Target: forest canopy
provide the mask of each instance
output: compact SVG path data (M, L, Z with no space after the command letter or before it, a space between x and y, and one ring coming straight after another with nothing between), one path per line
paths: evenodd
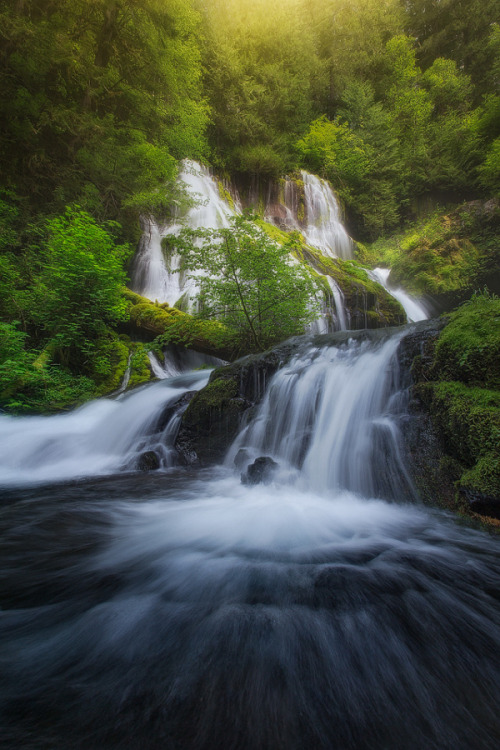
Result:
M413 220L418 202L455 202L498 195L500 188L500 23L498 0L289 0L277 5L263 0L0 0L0 309L4 327L4 365L15 350L31 352L27 361L54 367L96 380L97 351L113 350L123 360L123 346L111 342L120 317L117 300L140 229L140 215L166 216L184 199L176 180L181 159L194 159L210 165L227 177L259 184L305 168L327 178L341 197L351 232L359 240L373 240ZM82 325L59 320L57 298L70 302L76 293L71 268L87 254L99 305L93 293L79 300ZM61 254L63 227L74 250L73 261Z

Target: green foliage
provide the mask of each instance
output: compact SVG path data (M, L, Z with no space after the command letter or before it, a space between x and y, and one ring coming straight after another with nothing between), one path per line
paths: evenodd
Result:
M189 0L123 0L114 3L107 0L51 0L50 4L32 0L11 3L4 0L0 3L0 95L4 104L0 118L0 170L4 184L14 183L36 208L58 210L75 199L102 218L123 218L124 204L135 209L158 204L157 192L171 183L174 170L173 158L200 157L206 152L204 132L208 117L201 89L201 66L198 31L199 19Z
M446 379L460 380L468 385L473 385L500 390L500 298L486 294L476 294L456 311L448 315L449 322L441 334L435 350L435 365L439 370L440 376Z
M432 360L423 373L425 381L416 386L418 393L429 405L434 422L439 429L443 438L446 451L456 462L457 486L473 494L500 497L500 299L493 294L474 294L470 300L448 316L448 323L440 335L434 349Z
M442 382L434 385L432 389L432 413L435 421L445 438L448 449L462 464L462 473L458 480L459 488L495 497L500 497L500 392L466 386L459 382Z
M58 410L67 406L81 403L94 395L94 383L88 378L83 376L75 377L56 365L49 364L47 354L25 350L26 334L18 330L15 324L0 323L0 407L14 413L34 411L43 412Z
M223 356L230 352L233 342L231 333L220 321L198 319L165 303L160 305L154 303L129 290L122 290L124 298L128 303L128 314L130 322L138 329L156 335L152 348L160 350L170 344L179 344L187 347L193 346L200 350Z
M475 89L476 100L483 94L492 81L493 73L491 66L495 42L490 41L492 31L498 23L498 0L463 0L459 3L454 0L404 0L406 32L417 39L419 61L424 68L428 68L436 58L445 57L454 60L459 68L472 78Z
M486 153L486 157L484 161L478 169L481 183L486 187L490 188L496 195L500 195L500 136L493 141L493 142Z
M185 231L178 247L183 254L185 267L201 289L198 296L199 317L206 319L217 318L234 333L242 350L261 350L291 335L302 332L305 325L315 317L314 294L317 288L308 269L294 262L289 253L289 249L272 242L254 223L243 217L234 217L230 229Z
M370 169L371 149L346 125L337 120L332 122L323 116L312 123L306 136L297 142L297 149L304 163L314 172L319 173L327 178L343 197L349 196L351 191L360 185Z
M490 268L494 268L498 261L498 244L495 213L487 214L484 204L470 203L463 206L448 214L436 212L405 231L386 238L382 238L364 250L360 258L369 265L386 265L391 267L390 282L402 286L418 295L445 293L477 288L478 278Z
M125 317L126 307L121 295L121 287L125 280L123 265L125 259L130 253L128 246L116 245L108 231L97 225L88 214L76 208L69 208L64 215L53 219L47 223L48 239L43 251L42 266L33 290L33 318L40 325L65 364L72 363L91 349L95 338L104 331L105 324L119 321Z
M234 172L248 172L262 176L277 175L293 163L292 143L308 124L314 112L314 96L316 89L319 66L311 30L302 20L300 10L301 0L291 0L285 5L271 5L265 0L256 0L251 3L239 0L227 0L223 2L204 3L200 0L199 4L204 14L206 35L204 47L205 85L212 111L210 132L216 163Z

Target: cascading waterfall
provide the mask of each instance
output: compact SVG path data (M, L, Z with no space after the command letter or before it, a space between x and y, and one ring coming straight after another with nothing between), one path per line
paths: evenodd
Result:
M160 362L154 352L148 354L153 374L160 379L171 378L186 373L187 371L205 368L213 368L222 366L228 363L219 358L179 347L169 346L163 353L163 360Z
M326 256L348 259L353 257L353 244L342 223L339 204L328 182L316 176L303 171L301 174L304 185L305 209L306 218L304 227L302 231L307 242L318 249Z
M240 450L244 450L250 459L266 453L285 465L301 469L301 482L317 492L348 490L369 497L399 497L413 490L400 456L397 426L390 412L396 406L401 410L397 369L394 364L394 356L400 337L394 336L376 347L371 341L351 341L343 346L320 349L311 346L297 356L274 377L258 414L239 436L228 455L229 465Z
M165 237L178 234L184 227L192 229L207 228L218 229L230 226L230 219L239 210L237 205L234 209L220 193L217 183L211 175L208 169L195 162L186 160L179 175L179 179L185 186L190 197L195 200L195 205L189 208L184 216L179 215L173 223L161 226L154 218L144 219L143 234L140 247L135 260L132 276L132 289L149 299L173 306L184 298L184 306L189 308L189 298L195 295L197 290L195 280L188 278L183 274L180 256L174 253L167 258L167 252L162 246L162 241Z
M201 371L187 374L170 380L153 383L113 400L104 398L92 402L70 413L48 417L16 417L0 416L0 486L56 481L114 473L121 470L132 470L136 468L137 460L144 451L156 451L161 466L168 467L177 461L174 445L181 413L175 406L187 392L201 389L208 381L209 371Z
M299 221L299 200L296 182L289 178L285 178L283 192L283 203L280 207L284 212L284 216L279 217L279 223L288 230L299 230L303 235L307 243L320 250L322 254L331 257L347 259L353 257L353 244L342 222L340 206L333 190L327 181L305 171L301 171L304 193L304 219ZM276 221L268 206L266 210L266 219L272 223Z
M376 268L372 270L366 270L371 278L385 288L387 292L400 302L407 316L408 322L416 322L428 319L429 315L422 303L411 295L406 292L401 288L394 288L388 284L388 280L390 273L390 269L386 268Z
M335 307L336 317L336 321L335 330L349 330L349 325L348 321L349 313L345 305L344 296L341 289L335 280L330 276L326 276L329 285L331 289Z
M282 465L271 485L244 486L232 469L175 470L27 487L3 487L0 526L0 729L5 747L21 750L136 750L140 747L245 750L423 750L496 750L500 741L498 705L500 630L500 568L497 539L456 524L443 513L381 499L400 499L408 485L398 448L397 421L403 412L394 357L398 339L379 334L323 349L304 344L303 351L271 379L266 400L230 450L270 451ZM94 463L102 450L107 470L110 445L121 444L115 470L140 436L150 435L150 420L169 404L177 382L166 380L114 403L101 401L63 417L0 420L1 458L10 450L26 480L48 481L61 466L63 476L76 476L76 470L64 472L66 447L70 446L85 476L91 444ZM178 394L201 385L202 372L176 390Z

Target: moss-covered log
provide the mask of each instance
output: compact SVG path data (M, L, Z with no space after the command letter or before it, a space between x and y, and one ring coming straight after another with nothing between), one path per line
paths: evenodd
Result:
M233 358L234 346L231 334L226 327L216 321L206 321L197 319L190 315L174 308L165 303L157 304L125 288L123 293L129 304L128 328L131 333L145 336L152 341L156 336L161 336L165 345L170 343L175 344L227 360Z

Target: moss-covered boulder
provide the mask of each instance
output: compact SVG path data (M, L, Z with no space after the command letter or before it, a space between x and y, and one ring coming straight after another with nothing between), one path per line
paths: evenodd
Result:
M253 407L259 403L264 395L270 378L292 355L296 351L302 337L297 337L261 354L247 356L226 367L216 369L212 374L208 385L194 396L183 416L176 447L186 463L200 463L204 465L221 462L241 427L243 416Z
M296 231L290 232L259 219L258 224L276 243L289 246L291 254L301 262L311 267L324 283L325 294L330 295L331 290L325 277L330 276L335 280L342 292L345 306L349 314L349 328L355 330L402 325L406 322L406 315L400 303L385 290L381 285L370 279L365 269L355 260L344 260L325 256L317 249L307 244L301 234Z
M486 201L474 201L466 203L447 213L437 212L403 232L379 240L369 247L358 246L358 259L366 265L385 265L391 267L389 282L394 286L401 286L418 296L426 295L436 299L438 307L449 309L468 298L473 291L486 285L492 291L498 291L500 258L500 199L496 198Z
M366 328L377 328L402 325L406 322L406 315L400 303L385 290L382 286L370 279L365 270L355 260L344 260L323 256L320 252L304 244L300 249L295 249L295 254L299 259L308 264L320 274L331 276L338 284L343 294L345 307L349 312L349 327L354 330Z
M422 413L420 437L424 446L423 452L407 426L406 433L416 468L417 483L424 498L432 501L445 500L446 506L466 512L476 512L500 519L500 298L483 294L477 295L442 321L443 329L434 331L433 336L420 337L412 353L413 385L411 389L413 415ZM412 340L408 336L401 346L403 351L410 346ZM430 455L426 457L425 445L432 445Z

